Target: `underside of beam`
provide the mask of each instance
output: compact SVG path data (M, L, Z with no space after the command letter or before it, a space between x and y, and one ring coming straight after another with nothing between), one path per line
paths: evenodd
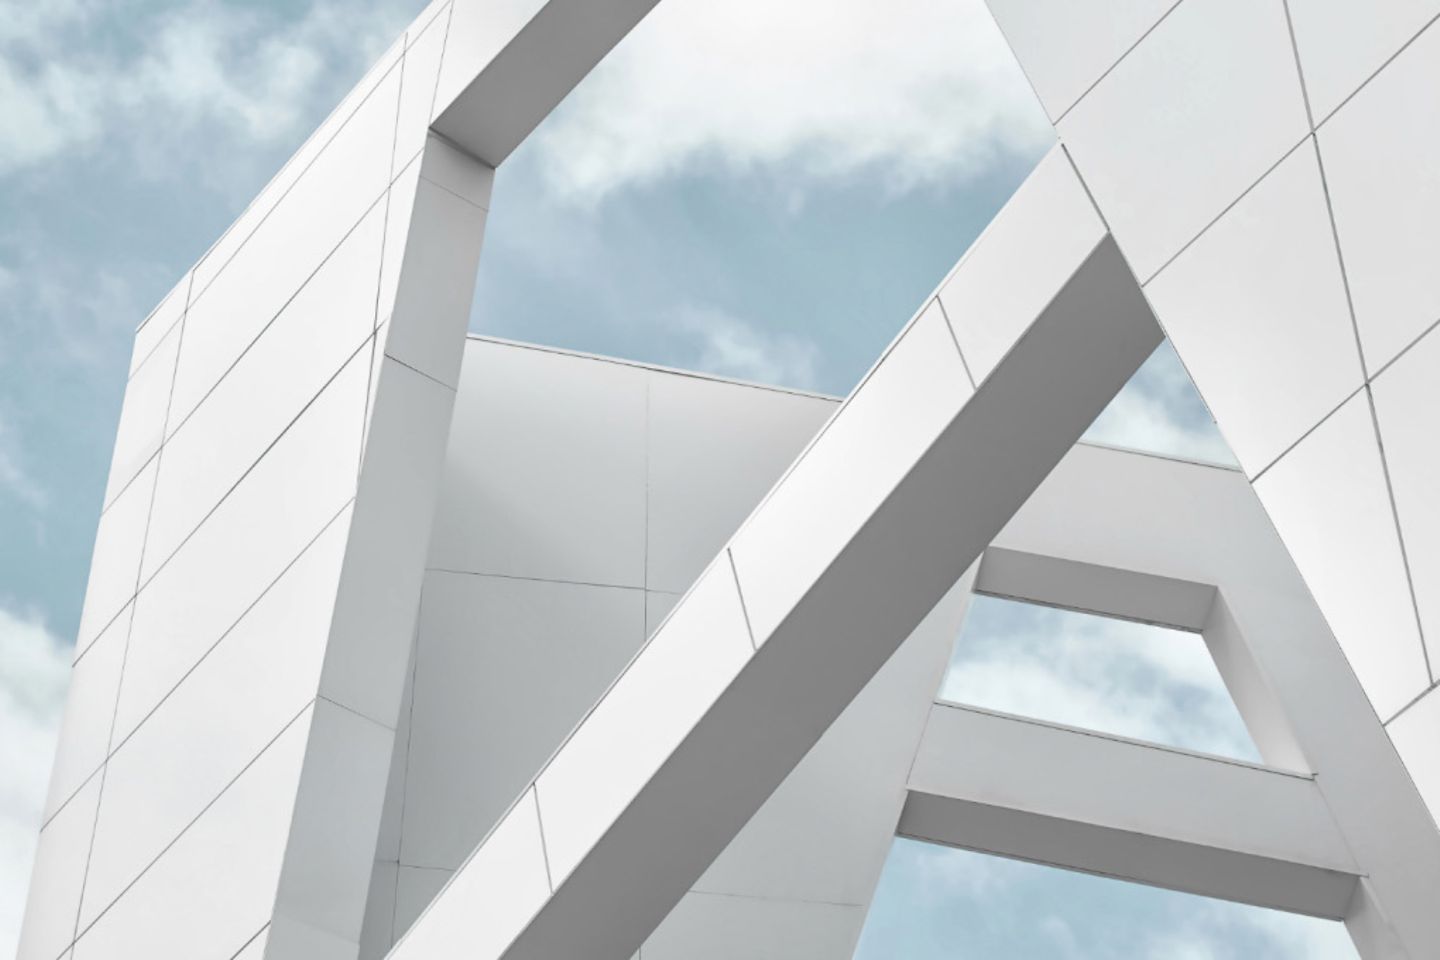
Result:
M950 704L935 704L911 775L900 835L1203 895L1333 919L1344 919L1354 892L1358 872L1312 778L1252 765Z

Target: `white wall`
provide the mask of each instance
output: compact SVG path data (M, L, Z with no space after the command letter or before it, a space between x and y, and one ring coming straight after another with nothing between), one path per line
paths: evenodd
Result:
M248 944L268 957L354 956L393 739L424 555L493 171L428 134L452 9L440 2L421 16L139 328L76 648L75 671L42 830L19 956L29 960L129 958L230 958ZM450 70L478 69L457 53Z

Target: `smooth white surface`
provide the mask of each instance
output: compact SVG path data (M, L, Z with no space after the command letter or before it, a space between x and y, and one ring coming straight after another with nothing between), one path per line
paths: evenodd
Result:
M1440 664L1440 424L1440 334L1432 332L1375 379L1372 387L1378 424L1407 556L1433 676ZM1440 741L1435 748L1440 756Z
M270 932L268 926L261 930L232 960L263 960L267 946Z
M465 330L473 297L475 273L486 216L485 210L428 180L432 155L454 154L448 160L456 168L465 164L481 169L466 171L489 180L494 172L462 156L433 136L423 159L419 183L415 196L385 351L389 355L453 388L458 384Z
M1368 369L1373 374L1440 317L1440 271L1436 271L1434 251L1440 248L1440 108L1436 109L1435 90L1440 87L1440 29L1431 26L1321 128L1319 141Z
M436 572L426 577L417 645L411 756L408 765L401 858L405 864L454 869L462 862L629 661L644 640L644 597L639 590Z
M82 656L99 634L135 595L157 469L157 460L152 460L100 517L75 649L76 658Z
M107 627L74 666L71 674L44 813L46 819L53 815L103 763L106 757L130 623L129 611L125 610Z
M733 960L742 956L746 960L833 960L851 955L867 910L861 905L784 901L693 892L686 895L640 950L642 960Z
M453 391L387 357L383 364L375 391L376 400L339 590L335 599L335 614L326 648L320 694L394 730L410 654L426 555L454 399Z
M418 155L397 174L387 193L385 238L377 298L377 319L380 329L387 323L393 311L406 248L411 234L410 228L420 176L420 160Z
M506 348L481 341L466 342L463 379L475 385L458 397L452 434L465 442L450 447L438 511L449 520L435 528L428 565L435 568L640 587L644 585L645 380L641 369L618 364L599 364L537 349L504 354L503 362L488 363L486 358ZM574 475L588 479L585 497L568 496ZM543 445L531 441L537 436L549 438Z
M1315 150L1308 144L1293 153L1145 287L1148 298L1244 470L1253 477L1363 384L1364 379L1330 224Z
M91 855L82 925L109 904L314 698L344 542L346 516L330 526L294 564L111 757Z
M288 727L223 795L80 937L75 950L75 960L109 960L120 957L153 960L229 960L270 920L279 869L310 723L309 711Z
M988 5L1052 121L1059 118L1171 8L1177 0L988 0Z
M1059 131L1137 276L1143 282L1308 133L1309 127L1281 0L1207 0L1181 3L1059 124Z
M116 435L109 476L103 502L108 507L160 448L165 431L166 416L181 336L181 329L177 326L161 340L148 360L131 378L127 386Z
M1255 482L1255 488L1382 721L1386 720L1426 687L1429 682L1367 397L1363 392L1352 399Z
M1432 690L1393 721L1387 728L1398 752L1418 790L1438 823L1440 823L1440 748L1440 690Z
M551 874L557 884L562 881L628 805L637 792L686 735L754 652L728 558L722 557L699 578L685 600L564 745L536 781Z
M755 639L762 645L813 582L946 427L973 392L941 310L932 307L917 317L851 396L817 442L803 456L736 535L732 547Z
M382 195L388 183L399 82L398 70L388 75L205 291L196 290L187 317L171 412L173 423L183 419L278 313Z
M1358 4L1350 0L1287 0L1308 95L1316 123L1321 122L1440 11L1440 3L1435 0L1373 0Z
M1078 263L1105 237L1105 228L1062 148L1054 147L975 242L938 293L971 375L977 383L989 375L1018 338L1073 273Z
M646 584L649 589L677 593L685 591L839 405L837 401L737 385L691 376L656 373L649 375L647 490L648 503Z
M351 946L344 955L353 956L360 937L380 812L379 804L371 801L381 795L393 746L393 731L324 698L315 701L306 758L292 814L274 909L276 922L284 919L297 928L299 941Z
M422 923L414 927L391 953L392 960L430 960L435 957L496 958L544 902L550 891L534 790L526 792L454 878L444 897L435 900ZM475 914L475 905L484 904L485 914L482 922Z
M138 598L117 715L116 736L122 739L232 625L353 497L369 358L354 359L143 590Z
M375 207L183 425L174 430L166 445L147 542L144 577L148 579L317 396L371 334L375 309L374 290L379 265L383 209Z
M418 32L412 30L404 56L402 89L400 95L394 151L394 171L398 172L416 156L424 145L434 101L437 82L449 24L449 11L424 23Z
M158 345L182 317L186 308L191 276L187 272L138 327L135 334L130 367L131 377L144 365Z
M70 945L74 937L97 802L101 792L101 778L97 775L41 830L35 855L16 960L54 960Z

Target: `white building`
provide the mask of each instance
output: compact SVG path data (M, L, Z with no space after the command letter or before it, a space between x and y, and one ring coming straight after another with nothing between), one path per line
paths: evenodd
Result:
M530 17L490 0L442 0L422 15L138 330L20 949L20 960L339 958L595 959L849 958L891 839L898 834L1345 921L1363 958L1440 956L1440 333L1440 2L1308 0L990 0L1059 135L1056 146L845 402L464 335L494 169L653 4L653 0L548 0ZM1249 765L931 701L972 591L1200 631L1264 761ZM1170 337L1240 461L1236 471L1075 443L1163 335Z

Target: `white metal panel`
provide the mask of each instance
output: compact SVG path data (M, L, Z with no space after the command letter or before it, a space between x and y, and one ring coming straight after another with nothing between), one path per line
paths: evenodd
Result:
M838 401L780 391L744 387L700 377L656 372L648 375L647 545L646 588L676 593L685 591L836 409Z
M1377 71L1440 12L1440 3L1435 0L1374 0L1361 4L1346 0L1287 0L1308 96L1316 123L1320 123Z
M118 740L109 762L87 879L82 924L92 920L171 843L314 698L344 545L346 527L343 516L319 537L122 745Z
M342 372L144 588L137 601L116 719L116 738L124 738L206 653L354 496L368 358L356 358Z
M401 858L405 864L435 868L457 868L628 662L645 638L643 594L634 589L432 572L426 578L417 642L411 754L407 766Z
M1406 557L1428 653L1432 680L1440 668L1440 442L1440 335L1432 332L1375 379L1372 387L1380 439L1406 551Z
M1144 282L1310 132L1282 0L1207 0L1181 3L1072 110L1058 129L1137 276Z
M481 341L467 341L464 378L472 387L458 397L453 435L464 440L451 445L438 509L449 521L436 527L428 564L435 568L638 587L644 587L645 377L640 369L622 364L595 364L576 357L533 349L519 350ZM583 496L572 493L576 476L587 480Z
M1176 0L988 0L988 5L1052 121L1058 119L1175 5Z
M1435 91L1440 85L1440 29L1432 25L1320 129L1319 142L1368 369L1373 375L1440 317L1440 271L1436 271L1433 252L1440 247L1440 109L1436 108Z
M75 959L104 960L120 957L144 957L148 960L229 960L270 922L281 860L310 725L310 712L306 711L196 820L135 883L80 936L75 949Z
M397 69L388 74L294 186L276 206L208 287L195 290L187 316L172 404L171 422L179 422L191 412L372 206L380 202L388 182L400 77Z
M1147 296L1241 465L1252 478L1362 385L1364 378L1330 221L1316 151L1307 143L1284 160L1145 287Z
M41 831L35 853L17 956L17 960L52 960L63 952L74 939L96 809L101 794L101 778L97 773Z
M97 771L106 758L130 623L128 608L114 619L72 668L44 813L47 820Z
M143 577L147 580L299 417L372 334L374 323L374 286L379 270L383 208L373 208L230 371L182 425L172 421L164 455L147 540Z
M1382 465L1368 396L1362 391L1309 435L1255 483L1255 489L1383 722L1430 685L1422 644Z

